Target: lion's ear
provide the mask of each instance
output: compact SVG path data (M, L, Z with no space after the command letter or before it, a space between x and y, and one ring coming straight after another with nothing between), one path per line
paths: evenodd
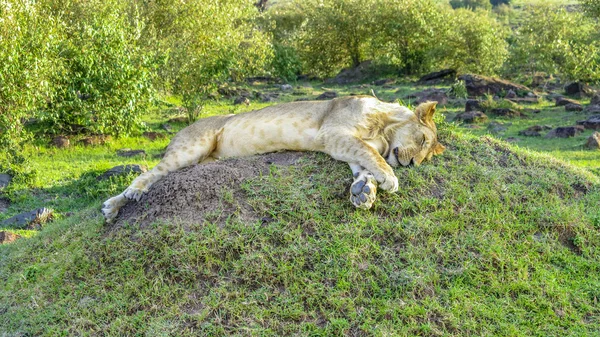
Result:
M418 105L415 111L417 116L422 123L428 126L434 125L433 122L433 114L434 116L436 106L438 102L436 101L433 101L429 102L425 102Z
M438 155L443 153L445 151L446 147L440 143L436 143L433 148L432 150L434 155Z

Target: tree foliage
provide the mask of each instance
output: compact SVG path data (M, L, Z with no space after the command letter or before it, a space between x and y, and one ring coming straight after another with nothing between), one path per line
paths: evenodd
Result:
M515 32L510 65L512 71L524 70L532 74L537 71L562 75L569 79L588 80L595 80L600 79L600 41L597 34L597 27L594 21L577 12L569 12L562 8L547 6L531 7L529 16Z
M491 9L492 7L490 0L450 0L450 4L454 9L459 8L480 9Z
M592 17L596 18L600 18L600 1L596 0L580 0L581 5L582 5L585 12L587 14Z

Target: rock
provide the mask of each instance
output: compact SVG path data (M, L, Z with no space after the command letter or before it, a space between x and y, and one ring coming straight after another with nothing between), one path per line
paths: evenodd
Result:
M523 115L518 111L513 109L505 108L495 108L491 110L491 113L498 116L511 117L519 117Z
M576 104L570 103L565 105L565 110L568 111L576 111L578 112L583 110L583 106L579 104Z
M583 112L585 113L592 114L600 114L600 105L590 105L586 107L585 107Z
M237 97L233 102L234 105L237 105L244 104L248 106L250 103L250 99L249 101L248 97L240 96L241 97Z
M20 238L21 238L21 236L7 231L0 231L0 244L4 244L11 243L15 241Z
M172 126L170 124L166 123L164 124L163 125L162 123L161 128L164 130L170 133L171 131L172 133Z
M140 174L146 172L147 172L147 167L135 164L130 164L128 165L120 165L112 168L103 173L101 176L97 177L97 180L104 180L109 178L113 176L117 176L123 174L136 173Z
M509 98L516 98L518 97L514 90L510 89L509 89L504 97L508 99Z
M66 148L70 146L70 142L69 139L65 136L57 136L53 138L52 143L55 147L60 148Z
M468 99L465 105L465 112L482 110L481 109L481 101L474 99Z
M547 130L551 130L553 128L549 126L534 125L520 132L526 131L539 132Z
M525 97L519 98L521 97L516 97L514 98L507 98L507 100L517 104L538 104L539 102L539 98L537 97Z
M13 177L8 174L6 174L2 173L1 175L0 173L0 189L7 187L10 183Z
M470 112L465 112L458 115L454 118L454 121L459 121L465 123L480 123L484 122L488 119L487 115L482 112L478 111L468 111Z
M565 93L568 95L580 98L593 96L595 92L594 91L591 87L586 84L582 82L574 82L565 86Z
M280 94L274 93L258 93L258 96L261 101L261 102L265 103L270 102L274 102L278 99L279 95Z
M595 115L588 117L588 120L578 121L577 124L585 128L586 129L596 130L600 130L600 115Z
M302 97L302 98L295 99L295 101L310 101L310 99L306 97Z
M584 128L581 126L568 126L566 127L558 127L550 131L545 137L546 138L567 138L574 137L579 133L584 131Z
M527 87L504 80L473 74L460 75L459 79L464 81L467 91L470 96L482 96L486 94L490 94L495 95L512 90L519 96L523 96L532 91Z
M103 145L111 140L113 138L110 136L101 135L97 135L95 136L85 137L78 142L82 143L85 146L90 146Z
M396 80L391 78L385 78L387 79L382 79L374 81L373 84L377 86L390 85L396 83Z
M448 101L448 97L445 89L430 88L419 92L413 93L406 97L410 99L416 99L413 104L417 105L429 101L437 101L439 106L447 105Z
M511 123L504 123L493 121L488 124L487 129L493 134L497 134L506 131L509 126L513 124Z
M580 102L576 101L572 99L566 98L562 96L558 96L560 97L556 97L555 102L555 106L565 106L569 104L580 105L581 105Z
M333 78L325 80L325 83L332 84L338 84L340 85L363 81L367 79L371 75L371 71L372 61L368 60L361 63L356 67L352 68L346 68L341 71Z
M289 84L283 84L278 87L283 91L286 91L293 90L293 86Z
M506 137L506 142L511 143L515 143L519 141L520 141L520 139L515 137L508 137L507 139Z
M0 223L1 226L5 226L10 227L16 229L37 229L47 222L52 220L53 216L53 210L46 208L41 208L28 212L22 213L5 220Z
M188 121L188 117L182 116L178 117L175 117L168 120L169 123L187 123Z
M446 69L430 73L421 77L418 81L419 82L427 82L435 80L440 80L449 78L451 79L455 77L457 73L456 70L452 69Z
M132 150L128 148L124 148L126 149L121 149L117 150L117 156L124 157L129 157L140 156L144 157L147 155L146 154L145 150Z
M587 142L585 146L586 148L594 150L599 150L600 148L600 133L598 132L594 132L587 140Z
M539 131L523 130L519 132L519 135L523 136L532 137L541 137L541 133Z
M2 213L6 211L10 205L10 204L9 200L4 198L0 198L0 213Z
M600 105L600 92L598 93L597 93L591 98L590 105Z
M228 99L241 96L242 97L249 97L252 95L251 94L248 90L239 88L231 87L225 85L219 88L218 88L217 92L224 97Z
M327 91L316 97L316 100L329 100L338 97L338 93L334 91Z
M161 139L166 138L166 135L163 134L158 132L143 132L142 135L144 137L152 141L153 141L157 139Z

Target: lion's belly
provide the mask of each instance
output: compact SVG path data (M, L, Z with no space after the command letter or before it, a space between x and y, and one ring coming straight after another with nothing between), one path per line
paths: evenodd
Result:
M245 119L233 120L225 126L224 130L218 141L216 149L211 156L217 158L238 157L284 150L296 150L300 151L315 150L319 150L315 141L318 132L318 128L315 122L307 118L282 118L283 116L278 118L253 120Z

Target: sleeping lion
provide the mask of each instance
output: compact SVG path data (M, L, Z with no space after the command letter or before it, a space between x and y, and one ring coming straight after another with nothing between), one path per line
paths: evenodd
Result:
M342 97L330 101L317 101L286 103L236 115L216 116L202 119L183 129L172 139L162 160L150 171L139 175L124 192L105 201L102 210L107 222L113 222L121 207L130 199L138 200L157 181L169 173L184 167L230 157L238 157L284 150L309 151L325 152L335 159L349 163L354 179L350 189L350 200L355 207L369 209L375 200L377 186L390 193L398 190L398 180L391 167L417 165L444 151L445 147L437 141L437 130L432 118L437 102L422 103L413 111L396 103L386 103L369 96Z

